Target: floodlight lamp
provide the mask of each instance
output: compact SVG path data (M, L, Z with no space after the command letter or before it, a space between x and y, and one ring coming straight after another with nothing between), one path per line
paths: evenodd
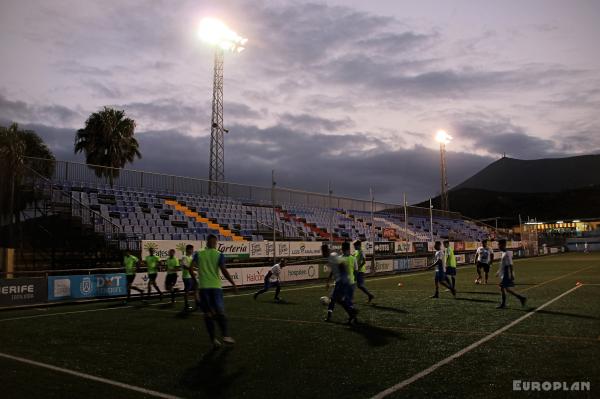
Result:
M449 135L446 131L442 130L438 130L435 137L435 140L441 144L447 144L452 140L452 136Z
M198 32L198 36L201 40L210 45L221 49L225 51L238 52L242 51L248 39L240 36L234 31L229 28L224 22L214 18L205 18L200 21Z

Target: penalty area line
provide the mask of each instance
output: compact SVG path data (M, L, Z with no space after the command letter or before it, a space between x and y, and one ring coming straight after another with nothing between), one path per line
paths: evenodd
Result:
M58 372L89 380L114 386L124 389L141 393L147 395L160 398L169 399L181 399L179 397L144 388L116 381L76 371L24 358L0 352L0 358L4 358L18 362L47 369Z
M584 285L578 285L566 291L561 294L499 329L457 352L452 355L445 358L426 369L399 383L373 396L371 399L381 399L402 389L416 381L432 373L441 367L449 363L496 337L511 328L523 321L532 316L537 312L541 310L583 286Z

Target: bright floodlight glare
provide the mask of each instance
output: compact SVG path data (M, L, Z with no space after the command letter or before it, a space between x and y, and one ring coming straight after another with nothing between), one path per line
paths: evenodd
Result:
M447 132L443 130L439 130L436 134L436 138L435 136L436 141L443 144L447 144L452 140L452 136L450 136Z
M218 47L226 51L230 51L241 52L248 39L240 36L234 31L229 28L226 24L219 20L214 18L204 18L200 23L198 33L199 38L210 45Z

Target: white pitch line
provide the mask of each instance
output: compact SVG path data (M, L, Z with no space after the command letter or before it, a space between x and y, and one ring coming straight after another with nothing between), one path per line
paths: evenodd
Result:
M132 385L104 378L56 366L31 360L24 358L3 353L0 352L0 357L27 364L48 369L50 370L67 374L81 378L90 380L114 386L148 395L155 397L167 399L182 399L176 396Z
M41 315L22 316L18 317L0 319L0 322L6 321L21 320L34 318L83 313L102 311L126 309L136 307L129 304L129 306L118 307L86 310L52 313ZM375 281L399 278L403 278L423 275L429 270L421 270L416 272L408 273L394 274L394 275L378 277L371 277L366 280L368 281ZM294 288L286 288L285 292L290 291L303 290L317 288L324 288L323 284L318 285L313 285ZM254 292L249 293L224 295L225 298L250 296L254 294ZM459 269L466 268L473 265L470 264L466 265L462 265L458 267ZM155 306L163 303L156 303L155 304L151 304L148 306ZM527 258L526 260L534 260L538 258Z
M526 319L530 317L539 311L572 292L583 286L584 285L577 285L533 310L529 312L508 324L448 357L436 363L428 368L397 384L373 396L372 399L381 399L395 392L432 373L439 368L451 362L478 347L494 338Z
M114 310L118 310L136 307L132 305L118 307L84 310L64 312L60 312L37 315L21 316L17 317L0 319L0 322L7 321L11 321L29 319L54 316L103 311ZM423 273L417 272L416 273L402 274L390 276L369 278L370 281L382 280L394 278L400 278L416 276ZM317 288L325 288L324 284L319 285L313 285L286 289L286 291L290 291L303 290ZM225 298L249 296L253 295L254 291L250 293L225 295ZM165 303L159 302L148 305L151 306L157 306Z
M12 318L6 318L0 319L0 322L9 321L38 318L54 316L61 315L65 315L83 313L96 312L114 310L118 310L131 308L135 306L130 305L128 306L115 307L109 308L93 309L74 311L53 313L34 315L14 317Z

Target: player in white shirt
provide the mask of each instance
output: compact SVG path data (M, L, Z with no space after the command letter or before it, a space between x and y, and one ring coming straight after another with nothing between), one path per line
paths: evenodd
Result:
M500 249L502 253L499 268L497 275L500 279L500 286L502 297L502 301L498 308L506 308L506 291L518 298L522 306L525 305L527 298L513 291L512 287L514 287L514 275L512 259L512 253L506 250L506 239L502 239L498 241Z
M280 275L282 270L286 265L286 260L282 259L281 261L273 266L266 275L264 279L264 288L258 291L254 295L254 299L256 300L258 296L268 291L270 287L276 287L275 295L274 300L279 303L282 300L279 296L281 289L280 279Z
M436 251L433 264L428 267L431 268L436 267L435 280L435 294L430 298L439 298L439 286L440 284L444 286L449 289L454 297L456 297L456 290L452 286L446 274L446 256L445 252L441 247L441 242L436 241L434 247Z
M488 245L488 240L484 239L482 242L482 246L477 249L476 254L476 259L475 259L477 274L478 276L475 281L476 284L487 284L488 280L488 276L493 259L493 251ZM482 269L485 275L485 279L482 281Z

